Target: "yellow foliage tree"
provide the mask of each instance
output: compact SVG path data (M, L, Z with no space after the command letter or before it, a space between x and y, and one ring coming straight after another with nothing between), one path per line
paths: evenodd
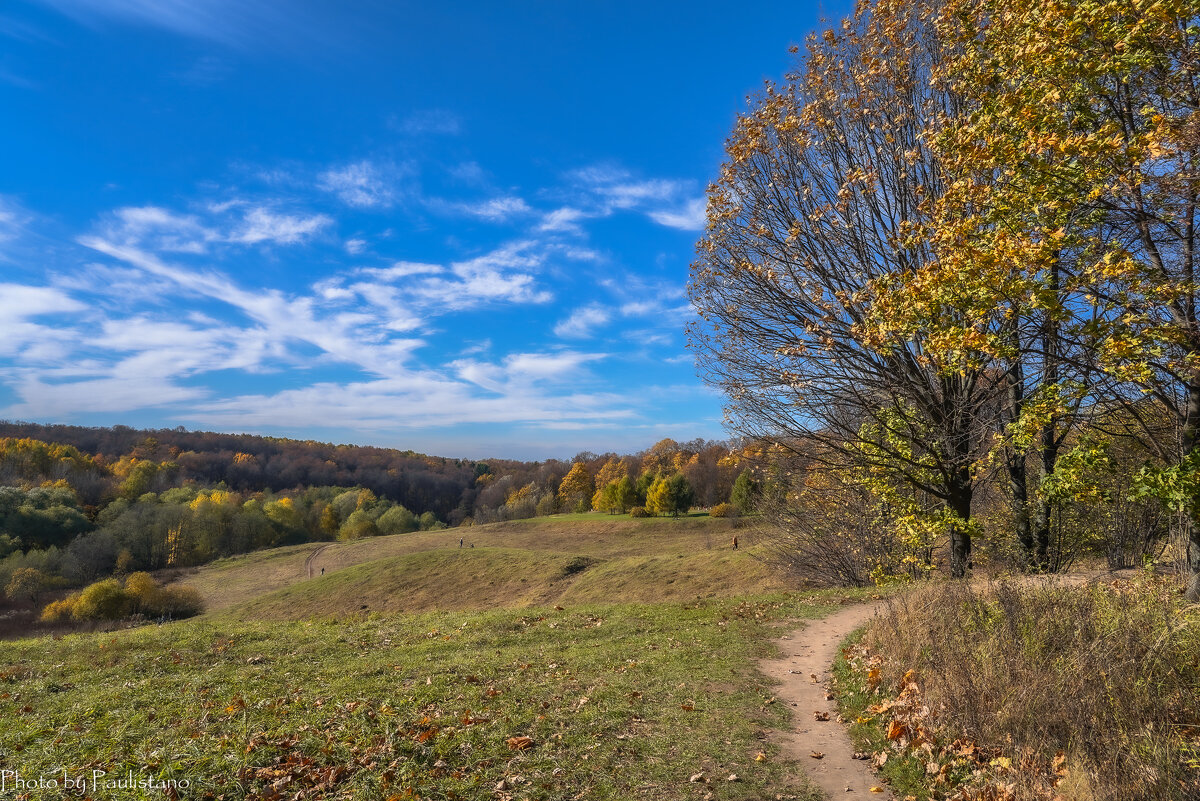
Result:
M582 462L576 462L559 485L558 495L560 508L577 512L584 512L590 510L595 487L593 477Z

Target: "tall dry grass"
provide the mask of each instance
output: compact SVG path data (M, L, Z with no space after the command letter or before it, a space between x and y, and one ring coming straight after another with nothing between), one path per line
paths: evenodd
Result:
M958 737L1006 750L1023 769L1013 775L1016 797L1043 798L1058 796L1069 801L1137 801L1200 799L1200 606L1183 604L1174 580L1144 576L1129 582L1097 582L1075 587L1000 582L977 588L962 583L944 584L895 599L890 610L867 634L872 651L887 656L884 678L898 679L907 669L916 669L929 706L936 711L941 738ZM1053 756L1065 751L1065 764Z

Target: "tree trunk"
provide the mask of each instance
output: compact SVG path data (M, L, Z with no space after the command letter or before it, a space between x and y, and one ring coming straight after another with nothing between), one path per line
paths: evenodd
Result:
M1185 596L1189 601L1200 602L1200 509L1193 507L1188 518L1188 541L1186 551L1186 565L1189 573ZM1186 413L1182 435L1183 456L1184 460L1200 447L1200 383L1193 381L1188 386Z
M1049 552L1052 521L1050 503L1039 493L1035 516L1034 534L1036 551L1034 565L1037 572L1047 572L1050 568ZM1043 386L1057 387L1060 380L1059 360L1058 351L1060 343L1059 325L1053 314L1047 313L1044 320L1042 348L1046 359ZM1059 453L1058 432L1058 415L1052 415L1040 433L1039 453L1042 479L1054 473ZM1057 295L1060 290L1059 262L1057 256L1050 267L1047 277L1047 288Z
M1006 457L1006 465L1013 502L1014 525L1024 564L1027 570L1034 564L1034 535L1031 523L1027 483L1027 471L1024 454L1017 452L1009 452Z
M957 520L950 529L950 568L952 578L965 578L971 566L970 558L972 546L970 528L971 505L973 489L971 484L969 470L964 468L958 471L953 478L952 494L948 503Z

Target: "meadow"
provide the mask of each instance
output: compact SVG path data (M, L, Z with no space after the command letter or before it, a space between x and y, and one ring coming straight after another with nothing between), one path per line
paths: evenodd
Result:
M307 579L305 562L312 549L287 548L219 562L186 578L213 601L209 613L188 621L113 631L27 639L0 644L0 770L26 783L22 798L62 798L64 779L86 780L93 798L338 798L705 799L815 798L798 769L775 758L767 733L784 725L787 713L754 663L771 652L782 623L826 613L845 593L781 592L785 582L754 558L754 546L734 552L727 542L733 523L701 517L646 521L585 514L479 527L460 532L425 532L332 546L316 558L326 572ZM29 787L38 779L60 787Z

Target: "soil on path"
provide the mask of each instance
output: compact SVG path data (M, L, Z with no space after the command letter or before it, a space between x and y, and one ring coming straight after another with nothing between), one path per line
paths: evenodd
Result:
M307 578L313 578L315 569L315 560L323 551L331 546L327 544L316 548L306 557L304 568Z
M836 701L826 699L831 680L831 668L840 643L855 629L865 624L885 607L883 603L849 605L824 618L810 621L802 628L791 632L778 641L782 657L761 661L760 668L766 675L780 681L776 697L791 706L792 720L788 731L777 733L774 738L784 757L799 762L813 781L832 799L893 799L891 792L871 793L869 788L876 786L887 787L868 767L866 761L853 759L854 750L846 727L837 720ZM812 757L813 752L824 754L820 759ZM822 722L815 713L828 717Z

